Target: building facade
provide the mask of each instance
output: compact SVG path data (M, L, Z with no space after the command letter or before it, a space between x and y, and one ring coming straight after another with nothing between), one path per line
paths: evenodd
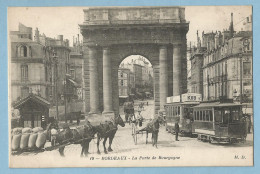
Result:
M58 105L63 105L65 101L64 96L65 87L65 83L67 76L70 72L70 56L69 58L70 52L69 42L67 39L63 41L63 35L59 35L58 34L57 39L46 37L44 33L41 35L36 29L35 34L35 41L47 47L53 48L52 49L53 53L54 53L52 65L52 91L50 94L50 102L54 104L58 101ZM57 84L57 90L55 89Z
M10 69L11 83L11 101L16 102L22 99L27 97L31 93L36 94L48 100L50 99L50 95L52 92L53 72L52 74L53 51L51 47L42 44L33 39L32 32L32 28L28 27L20 23L18 31L10 31L11 49L11 65Z
M188 82L190 92L201 93L204 101L211 101L223 99L233 99L234 102L246 103L247 113L252 113L253 90L252 81L253 83L252 62L253 59L252 54L252 36L251 17L246 18L246 22L244 22L244 26L239 32L235 32L233 28L233 14L231 14L231 22L228 30L219 31L207 33L202 32L202 42L200 39L197 32L197 46L191 49L191 76Z
M242 95L242 102L245 103L252 102L252 44L252 32L239 32L232 38L226 41L223 45L219 45L216 49L210 51L204 54L203 73L203 100L214 100L218 99L222 97L230 99L234 99L236 101L240 101L240 95Z
M131 92L132 85L130 79L131 78L130 75L131 73L129 69L121 68L119 68L118 71L118 80L119 94L119 98L128 98L128 97Z

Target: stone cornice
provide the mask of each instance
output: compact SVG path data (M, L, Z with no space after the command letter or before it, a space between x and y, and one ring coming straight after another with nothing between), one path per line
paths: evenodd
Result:
M11 63L39 63L43 64L44 62L44 58L35 58L27 57L29 58L12 57L11 59Z

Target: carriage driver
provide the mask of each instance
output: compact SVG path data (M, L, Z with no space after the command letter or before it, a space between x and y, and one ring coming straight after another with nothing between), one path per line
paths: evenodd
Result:
M142 126L143 118L140 111L139 113L138 111L137 120L140 128Z

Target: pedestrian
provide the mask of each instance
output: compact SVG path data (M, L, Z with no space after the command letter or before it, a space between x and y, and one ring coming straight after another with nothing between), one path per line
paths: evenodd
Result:
M77 125L78 127L80 123L80 119L78 115L77 120Z
M141 114L140 115L140 111L137 116L137 120L140 128L141 127L142 127L143 118Z
M148 100L147 102L147 107L148 105Z
M175 124L175 140L178 141L180 141L178 139L179 127L178 120Z

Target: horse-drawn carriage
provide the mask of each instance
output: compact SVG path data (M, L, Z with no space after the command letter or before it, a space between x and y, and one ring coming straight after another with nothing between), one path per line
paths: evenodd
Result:
M130 123L131 116L135 115L134 114L134 103L132 102L125 102L124 105L124 111L125 117L125 121Z
M12 140L12 154L20 154L24 152L32 152L37 153L46 151L50 151L58 149L61 156L64 156L64 150L66 146L73 144L80 144L82 148L81 156L86 155L84 156L88 156L89 144L93 138L97 135L97 145L98 153L100 153L99 147L99 143L102 137L104 140L103 144L104 146L104 152L107 153L107 150L105 146L106 140L109 139L109 144L108 151L112 151L111 145L114 137L117 131L117 125L124 127L125 125L120 115L116 115L111 121L107 121L98 125L93 126L90 122L86 121L83 125L72 128L69 127L68 124L60 124L55 121L48 124L46 130L41 129L37 135L33 130L33 135L23 136L28 138L26 140L27 143L23 143L26 142L22 136L22 129L26 128L21 128L18 133L12 133L11 142ZM51 140L51 145L45 148L45 144L48 138ZM30 139L31 137L35 139L33 144ZM32 133L29 131L25 133Z
M138 118L135 122L132 122L132 134L134 141L135 145L137 145L137 141L138 137L139 134L144 135L142 134L146 133L146 145L148 142L148 134L151 133L152 135L152 145L156 147L157 148L158 133L159 133L160 124L163 124L164 122L164 121L163 117L159 116L157 116L157 117L153 119L149 119L147 123L146 122L146 126L142 127L137 123L140 123L139 122ZM142 121L147 121L143 119L142 119ZM138 124L139 125L140 128L138 128Z

